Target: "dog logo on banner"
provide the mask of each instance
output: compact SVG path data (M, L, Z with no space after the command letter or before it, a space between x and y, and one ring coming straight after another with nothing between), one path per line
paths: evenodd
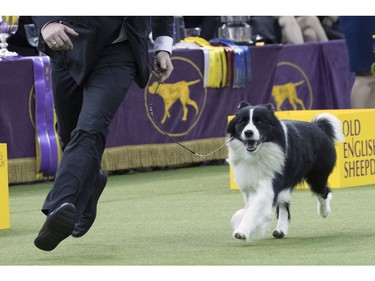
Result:
M172 57L172 59L175 69L183 69L185 73L179 73L178 71L174 71L167 81L168 82L158 85L158 81L151 75L150 79L144 93L146 110L148 117L156 129L162 133L158 126L159 126L171 136L183 136L189 133L195 126L198 122L203 112L206 103L207 91L203 86L204 78L199 68L190 60L183 57ZM151 104L153 116L150 115L149 108Z
M304 81L303 80L295 83L290 82L282 85L277 85L273 86L272 93L272 95L276 103L276 109L281 111L281 107L283 103L287 100L288 100L290 104L293 108L293 110L298 110L297 106L298 104L301 108L301 109L305 110L305 106L303 102L300 98L298 98L297 90L297 86L298 86L304 83Z
M304 71L297 65L286 61L277 63L277 70L275 80L275 84L272 89L272 96L276 104L276 110L289 110L287 109L300 110L311 109L313 101L312 87L308 78Z
M170 109L178 100L181 103L183 112L182 121L187 121L188 110L189 112L188 106L192 106L195 110L197 116L199 109L196 101L190 98L190 93L189 86L200 82L202 80L198 79L197 80L186 82L188 81L180 81L175 83L169 84L167 83L158 85L157 81L153 82L151 86L148 86L149 94L158 94L162 98L164 105L164 114L163 118L161 122L163 124L165 123L166 119L171 117L170 113Z

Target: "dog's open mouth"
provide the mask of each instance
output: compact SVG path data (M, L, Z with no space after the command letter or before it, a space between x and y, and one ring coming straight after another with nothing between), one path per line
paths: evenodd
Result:
M244 142L246 150L250 152L254 152L257 151L263 142L263 140L261 139L257 140L247 140Z

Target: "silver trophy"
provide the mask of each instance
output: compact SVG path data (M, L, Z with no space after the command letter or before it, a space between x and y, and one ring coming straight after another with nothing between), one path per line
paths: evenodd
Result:
M15 52L10 52L7 48L8 46L7 39L11 36L17 31L18 27L18 22L19 16L1 16L0 21L0 58L3 57L11 56L15 56L19 55Z
M222 26L218 30L218 36L219 38L231 40L237 43L248 43L251 41L252 33L251 26L246 22L251 18L248 16L222 16L221 18Z

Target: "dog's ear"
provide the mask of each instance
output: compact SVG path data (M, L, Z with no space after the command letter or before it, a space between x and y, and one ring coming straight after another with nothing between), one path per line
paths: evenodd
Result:
M245 101L241 101L237 107L238 110L248 106L250 106L250 104L249 103Z
M235 128L236 120L235 122L236 116L233 117L235 118L233 118L228 122L226 130L226 133L232 136L235 134Z
M271 103L269 103L265 105L266 108L272 112L275 112L275 108L273 104Z

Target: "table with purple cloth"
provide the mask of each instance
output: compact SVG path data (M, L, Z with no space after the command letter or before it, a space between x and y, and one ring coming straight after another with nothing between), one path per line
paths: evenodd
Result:
M298 45L269 45L258 47L250 47L251 69L251 81L244 87L227 86L218 88L205 88L203 82L205 78L204 52L199 49L174 49L172 57L175 70L167 82L156 90L152 76L148 85L144 90L133 84L110 126L110 131L102 161L103 168L108 171L116 171L143 168L184 166L207 161L225 159L227 151L225 147L211 153L225 142L225 130L228 116L233 114L240 101L245 100L252 104L273 103L277 110L340 109L350 108L350 92L355 77L349 71L347 50L344 40L335 40L329 42ZM36 92L38 86L35 79L35 60L24 58L0 61L0 143L7 143L9 164L9 184L31 182L53 176L55 169L54 163L61 157L61 153L55 145L56 140L51 133L44 144L40 127L47 132L53 127L50 98L41 99ZM206 157L198 157L174 142L172 138L166 136L163 131L167 132L175 139L199 154L210 154ZM38 126L41 103L47 112L42 112L44 126ZM49 171L41 170L41 157L49 163Z

